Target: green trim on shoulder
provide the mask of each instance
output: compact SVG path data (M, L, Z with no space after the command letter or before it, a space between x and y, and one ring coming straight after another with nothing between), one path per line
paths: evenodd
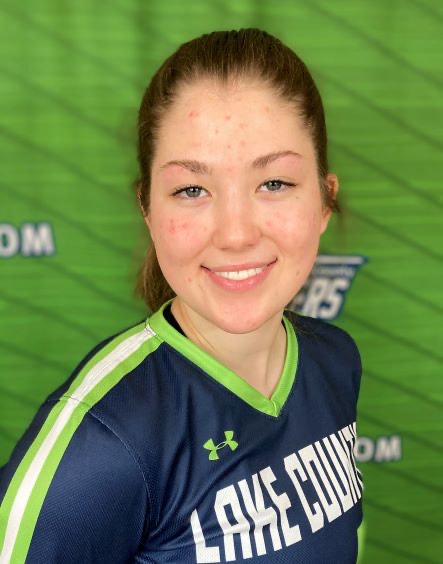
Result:
M56 402L39 432L17 469L4 498L0 513L0 550L5 562L16 564L25 562L36 524L46 495L58 466L71 439L87 412L126 375L142 362L144 358L156 350L162 341L143 322L119 335L106 345L88 361L73 381L65 395Z
M237 374L226 367L187 338L180 333L166 321L163 312L166 307L172 300L166 303L148 319L148 324L159 337L188 359L195 364L216 381L255 409L271 416L278 417L294 384L298 362L298 344L294 329L290 321L283 317L284 324L287 336L287 346L285 362L280 380L271 398L266 397L249 384Z

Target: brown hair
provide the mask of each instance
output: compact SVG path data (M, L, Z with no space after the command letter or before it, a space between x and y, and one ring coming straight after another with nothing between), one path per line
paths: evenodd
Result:
M224 84L233 79L252 78L262 80L284 99L294 104L306 127L310 129L315 149L322 196L324 206L338 212L336 198L327 190L325 179L328 171L326 126L323 106L320 95L308 69L300 58L279 40L266 32L256 29L242 29L237 31L213 32L192 40L182 45L165 61L154 75L142 98L138 121L138 155L140 176L137 182L137 196L144 214L149 211L151 169L155 148L156 135L161 124L162 117L174 101L181 86L206 78L215 79ZM151 244L139 273L136 291L153 311L157 310L163 303L175 295L163 275L157 259L154 246Z

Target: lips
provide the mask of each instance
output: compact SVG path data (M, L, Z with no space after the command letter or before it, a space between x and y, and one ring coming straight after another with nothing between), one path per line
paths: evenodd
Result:
M224 289L234 291L238 291L250 289L261 283L268 275L277 261L277 258L270 262L250 263L238 265L227 265L213 268L203 267L211 280Z

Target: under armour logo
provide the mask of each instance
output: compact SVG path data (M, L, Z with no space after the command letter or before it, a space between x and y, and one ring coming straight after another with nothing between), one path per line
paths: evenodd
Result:
M209 460L218 460L219 458L217 451L227 446L233 451L238 447L238 443L233 439L234 431L224 431L225 440L217 445L216 446L211 438L202 446L206 449L210 451L209 456Z

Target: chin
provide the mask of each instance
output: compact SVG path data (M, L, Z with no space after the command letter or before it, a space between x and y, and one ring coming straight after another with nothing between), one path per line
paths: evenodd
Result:
M263 325L259 323L255 324L248 323L250 324L240 323L238 321L234 321L231 323L225 323L227 322L219 323L214 323L217 327L227 333L232 334L238 334L238 335L250 333L258 329Z
M209 321L220 329L231 334L246 334L258 330L283 310L262 311L262 312L256 310L252 315L249 307L247 311L242 310L242 308L236 308L234 311L227 307L228 311L220 312L214 312L212 316L207 316L208 321Z

